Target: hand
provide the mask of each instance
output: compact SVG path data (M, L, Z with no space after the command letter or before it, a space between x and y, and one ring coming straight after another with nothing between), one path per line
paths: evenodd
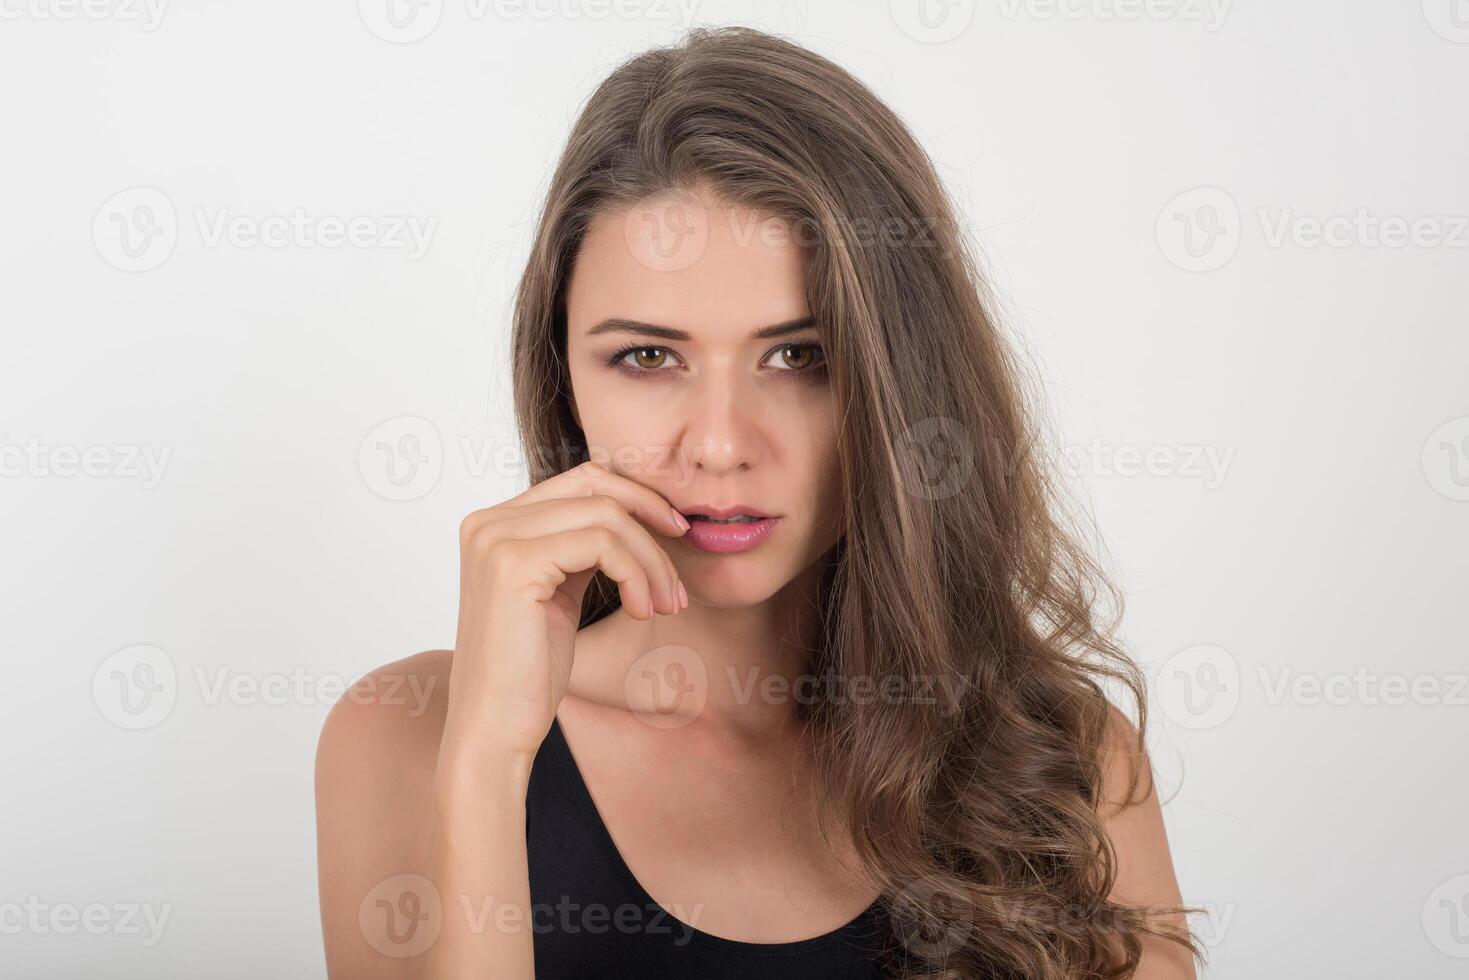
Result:
M617 585L624 612L644 621L659 613L671 616L687 606L687 595L673 563L653 533L679 537L689 525L661 494L590 461L541 482L517 497L467 515L460 527L461 577L458 625L441 756L463 750L474 757L484 749L533 759L550 727L568 684L584 592L599 567Z

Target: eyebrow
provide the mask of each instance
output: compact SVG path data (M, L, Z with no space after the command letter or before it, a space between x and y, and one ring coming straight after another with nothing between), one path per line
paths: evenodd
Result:
M608 318L587 331L587 337L608 333L624 333L655 337L662 339L684 341L691 340L691 335L684 330L621 318ZM752 339L764 339L781 336L816 327L814 317L809 316L760 328L751 333Z

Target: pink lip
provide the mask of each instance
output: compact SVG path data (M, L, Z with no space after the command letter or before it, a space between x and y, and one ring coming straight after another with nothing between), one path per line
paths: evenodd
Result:
M700 520L690 520L691 527L679 539L703 551L725 554L743 552L757 547L772 533L780 518L767 517L758 521L727 524L718 524Z

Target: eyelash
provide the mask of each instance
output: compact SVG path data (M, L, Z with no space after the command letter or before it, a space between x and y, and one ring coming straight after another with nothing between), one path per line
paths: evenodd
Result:
M641 351L667 351L671 353L668 348L656 345L640 344L631 344L615 352L609 360L609 366L635 377L644 377L666 372L668 368L639 368L622 363L624 358L631 353ZM795 349L811 349L817 352L821 358L815 365L805 368L784 368L774 369L780 374L788 374L798 376L794 380L806 380L823 374L825 370L824 349L817 343L789 343L778 346L767 353L762 363L772 355L784 350Z

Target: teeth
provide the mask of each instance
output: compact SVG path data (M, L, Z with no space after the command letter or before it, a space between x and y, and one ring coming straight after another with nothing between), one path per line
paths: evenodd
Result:
M748 515L742 515L730 518L714 518L703 515L691 515L693 519L722 524L755 522L763 518L760 518Z

